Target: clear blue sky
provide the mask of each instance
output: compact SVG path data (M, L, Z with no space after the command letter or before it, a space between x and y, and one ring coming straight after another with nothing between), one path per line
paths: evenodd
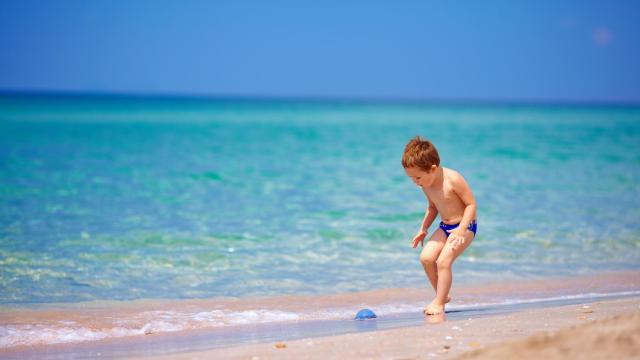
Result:
M365 98L540 101L607 101L640 102L640 1L426 1L215 1L55 0L49 1L1 0L0 5L0 90L16 90L260 96L332 97Z

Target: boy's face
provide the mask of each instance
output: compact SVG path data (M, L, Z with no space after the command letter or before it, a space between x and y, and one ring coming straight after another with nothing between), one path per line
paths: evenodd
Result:
M433 184L435 178L437 166L433 165L429 172L417 167L405 168L406 173L412 180L417 186L423 187L427 187Z

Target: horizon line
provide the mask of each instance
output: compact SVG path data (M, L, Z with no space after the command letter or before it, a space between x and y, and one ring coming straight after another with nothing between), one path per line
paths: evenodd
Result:
M287 95L241 94L189 93L154 92L134 92L96 91L33 89L29 90L23 89L0 89L0 96L37 97L81 97L104 98L148 99L200 100L217 101L224 100L241 101L282 102L288 101L295 102L368 104L427 105L458 105L491 106L499 105L516 106L587 107L640 107L640 100L636 101L630 100L598 100L590 99L580 100L558 99L495 99L442 97L438 98L434 97L429 98L423 97L387 97L365 96L342 96L320 95L305 96Z

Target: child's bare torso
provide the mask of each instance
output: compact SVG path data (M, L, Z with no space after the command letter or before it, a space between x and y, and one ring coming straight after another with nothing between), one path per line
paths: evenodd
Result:
M451 181L451 176L455 174L459 175L454 170L443 167L443 178L441 186L439 185L426 188L421 188L429 200L437 209L442 221L447 224L457 224L462 220L465 208L466 207L464 203L454 190Z

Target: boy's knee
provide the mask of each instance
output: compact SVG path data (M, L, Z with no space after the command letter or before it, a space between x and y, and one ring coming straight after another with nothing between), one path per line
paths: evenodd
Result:
M420 255L420 262L424 265L428 265L435 264L436 262L436 258L429 254L423 253L421 254Z
M448 257L441 257L436 260L437 269L440 270L444 270L451 269L452 261L452 259Z

